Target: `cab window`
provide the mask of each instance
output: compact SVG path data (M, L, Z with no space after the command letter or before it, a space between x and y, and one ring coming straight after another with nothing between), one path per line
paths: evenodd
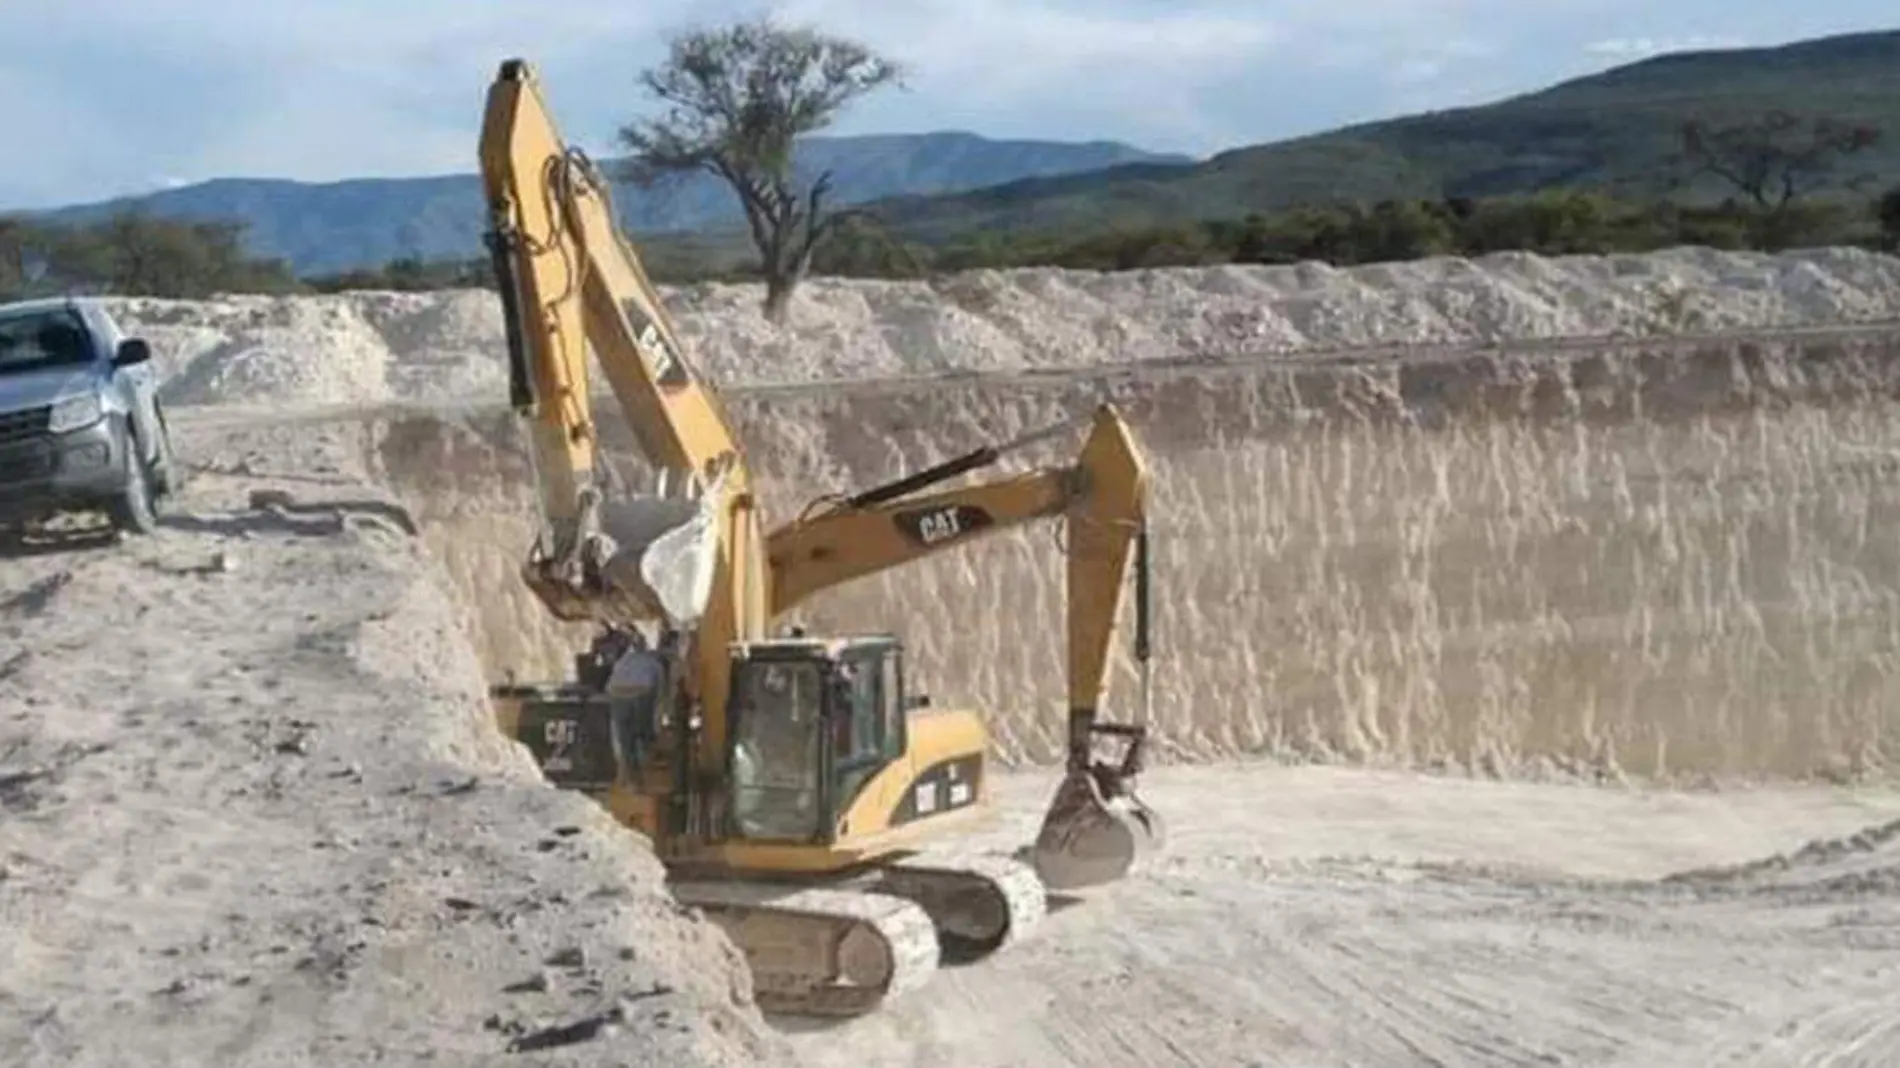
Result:
M902 734L892 735L888 713L888 654L876 652L848 658L839 664L832 716L834 755L834 803L839 813L849 808L865 786L893 758L893 745L901 745Z
M747 663L735 674L733 699L737 714L732 742L734 815L740 835L757 838L806 839L819 832L818 783L822 677L817 665L807 662L757 662Z
M845 661L839 665L844 701L836 716L836 759L841 766L882 758L884 750L885 734L882 703L883 677L876 659L860 658Z
M879 672L879 689L878 698L880 713L883 719L883 757L895 760L903 754L905 742L905 712L899 654L894 652L883 658Z

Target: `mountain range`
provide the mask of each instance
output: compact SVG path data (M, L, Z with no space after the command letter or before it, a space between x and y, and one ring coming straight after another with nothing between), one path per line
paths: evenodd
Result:
M482 255L481 233L485 223L479 177L472 174L312 183L278 179L222 178L151 193L33 213L36 218L57 223L88 223L128 209L173 218L241 221L247 225L247 245L256 254L285 258L301 276L380 265L399 258L466 259ZM942 194L1029 178L1092 171L1132 161L1188 163L1191 157L1154 153L1112 141L1074 142L992 139L963 131L810 138L800 144L794 166L804 181L829 168L836 203L860 203L896 195ZM614 204L622 224L640 234L737 229L744 224L732 191L710 175L693 174L646 192L615 181ZM612 176L617 160L601 160L602 170Z
M1696 51L1661 55L1488 104L1400 117L1277 142L1235 148L1204 160L1159 154L1115 142L1001 141L961 132L810 139L801 145L798 166L805 175L833 168L838 202L872 206L891 229L915 241L938 242L983 229L1081 230L1222 218L1328 201L1487 196L1571 187L1640 195L1720 196L1733 191L1708 178L1688 181L1678 133L1689 119L1722 124L1755 120L1774 110L1876 127L1883 137L1833 175L1836 190L1855 178L1883 189L1900 179L1900 30L1830 36L1771 47ZM88 221L128 207L163 215L244 221L253 251L287 258L301 275L380 265L397 257L468 258L480 255L481 193L474 175L316 183L227 178L136 197L45 212L55 221ZM643 238L689 230L740 248L740 217L731 191L710 177L695 176L664 192L615 191L621 220Z
M1858 176L1883 188L1900 179L1900 30L1830 36L1773 47L1694 51L1660 55L1485 105L1424 113L1226 151L1199 163L1176 165L1136 162L1085 174L1040 177L947 195L890 198L877 206L886 222L914 239L930 242L984 228L1075 228L1113 219L1122 225L1148 225L1213 217L1227 218L1334 200L1377 201L1390 198L1478 197L1582 187L1638 196L1680 194L1705 199L1733 191L1709 178L1677 184L1689 174L1680 155L1680 130L1688 119L1719 125L1758 120L1773 110L1876 127L1884 133L1878 143L1840 166L1835 185Z

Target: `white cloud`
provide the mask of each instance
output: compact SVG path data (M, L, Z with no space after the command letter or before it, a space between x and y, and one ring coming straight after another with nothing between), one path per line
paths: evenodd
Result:
M858 113L878 128L918 128L917 112L933 115L929 127L956 126L1017 135L1049 135L1059 128L1083 136L1114 137L1158 149L1204 153L1387 111L1395 105L1392 90L1452 84L1463 67L1498 51L1488 35L1492 18L1523 8L1512 0L1337 0L1319 5L1250 0L960 0L782 0L773 8L784 17L835 26L907 62L917 73L907 99L882 98ZM1289 125L1288 117L1303 112L1315 118ZM1589 0L1550 0L1556 8Z
M907 92L867 103L860 118L882 128L977 128L1025 136L1038 131L1035 112L1059 116L1063 125L1097 130L1077 136L1137 137L1151 143L1204 141L1227 132L1207 120L1199 99L1209 84L1238 75L1273 52L1282 39L1278 23L1255 9L1232 9L1204 2L1155 7L1056 0L907 0L903 4L871 0L783 0L774 11L786 20L816 23L860 39L908 66ZM917 113L933 116L920 125Z
M1262 15L1201 10L1189 4L1162 11L1119 11L1101 4L1068 6L1031 0L910 0L902 5L873 0L792 0L780 6L785 17L838 26L911 63L932 82L959 81L966 92L989 97L1022 86L1065 82L1081 70L1126 72L1123 82L1199 64L1225 65L1239 62L1280 40L1276 24Z
M1724 49L1741 47L1746 43L1739 37L1715 35L1691 35L1684 37L1637 37L1611 38L1593 41L1584 46L1584 51L1589 54L1624 61L1632 60L1673 52Z

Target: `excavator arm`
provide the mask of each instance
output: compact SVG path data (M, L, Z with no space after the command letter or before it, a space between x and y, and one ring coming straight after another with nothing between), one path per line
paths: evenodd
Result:
M1109 653L1131 555L1146 544L1145 466L1127 427L1113 407L1104 404L1093 413L1088 436L1074 463L1035 470L976 485L921 494L922 488L995 463L1006 453L1070 428L1067 423L1002 446L981 449L930 469L840 501L826 511L775 529L766 540L772 575L770 611L775 618L822 590L919 560L1037 520L1067 518L1067 670L1070 714L1093 717L1105 690ZM1145 553L1137 572L1137 654L1145 666L1147 649L1147 579ZM1077 725L1084 737L1071 736L1072 748L1086 738L1086 723Z
M974 485L923 493L929 487L997 462L1003 454L1070 429L1067 423L998 447L988 447L832 504L829 509L774 530L767 541L772 577L770 611L776 617L824 589L907 564L1037 520L1066 519L1066 558L1068 729L1065 777L1044 821L1035 850L1036 867L1046 883L1059 889L1087 886L1121 876L1159 845L1163 832L1158 815L1135 798L1134 781L1141 771L1145 725L1102 722L1098 712L1107 688L1108 660L1132 556L1135 566L1135 656L1141 669L1144 713L1149 696L1149 580L1145 502L1146 469L1132 436L1114 407L1097 407L1076 460ZM1105 734L1125 741L1119 761L1098 762L1095 742Z

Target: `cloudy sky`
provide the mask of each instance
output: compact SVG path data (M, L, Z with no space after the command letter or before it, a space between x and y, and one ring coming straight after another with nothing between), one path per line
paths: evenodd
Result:
M766 10L862 39L912 67L909 87L864 101L836 127L842 133L967 129L994 136L1122 140L1148 148L1197 154L1415 110L1485 101L1665 50L1781 42L1835 32L1896 27L1893 0L1537 0L883 0L261 0L5 0L0 3L0 99L7 100L11 150L0 167L0 209L80 202L227 175L326 179L471 171L482 95L499 59L520 54L537 63L567 137L597 152L609 151L615 126L642 106L635 75L660 55L665 35L680 28Z

